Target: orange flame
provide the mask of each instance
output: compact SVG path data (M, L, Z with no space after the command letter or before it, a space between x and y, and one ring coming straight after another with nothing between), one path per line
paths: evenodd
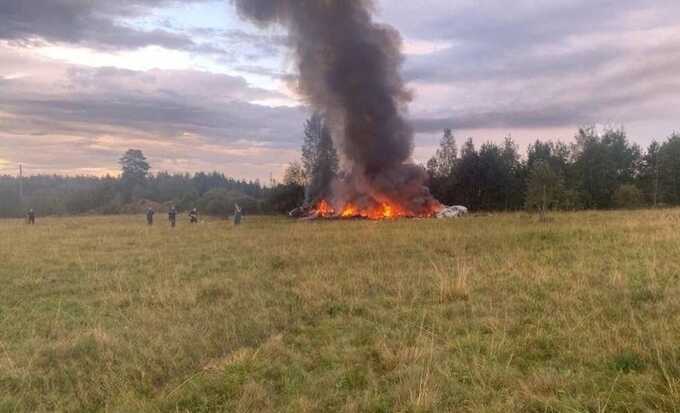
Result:
M383 203L382 206L383 211L382 212L383 217L388 219L394 217L394 212L392 206L386 203Z
M319 217L328 218L361 218L373 220L384 220L401 218L430 217L437 213L437 206L431 206L432 210L416 213L396 203L389 201L384 201L372 207L361 208L351 202L346 204L342 209L336 210L328 201L322 200L317 205L313 212Z
M317 212L319 216L326 217L330 217L334 215L335 215L335 211L331 205L327 202L327 201L323 200L317 205L316 209L316 213Z
M340 215L340 216L344 218L348 218L355 217L359 215L358 209L350 203L345 206L342 211Z

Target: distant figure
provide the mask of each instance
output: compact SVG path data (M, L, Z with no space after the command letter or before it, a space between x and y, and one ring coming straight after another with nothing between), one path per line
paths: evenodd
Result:
M242 210L238 204L235 204L234 221L234 225L240 225L242 217Z
M176 226L176 222L177 212L176 208L174 206L172 207L171 207L168 213L168 218L170 222L172 228L174 228Z
M148 208L146 212L146 215L147 223L149 226L153 225L153 220L155 212L153 209L154 208Z
M27 223L30 225L34 225L35 223L35 213L33 209L29 209L26 216L27 220Z
M190 211L189 215L190 221L191 224L195 224L198 223L198 212L196 208L194 208Z

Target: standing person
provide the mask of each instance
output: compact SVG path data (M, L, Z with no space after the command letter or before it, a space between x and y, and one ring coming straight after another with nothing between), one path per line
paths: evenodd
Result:
M147 223L149 226L153 225L153 220L155 212L153 208L148 208L146 212L146 215Z
M33 209L29 209L26 216L27 220L27 223L30 225L34 225L35 223L35 213Z
M189 216L191 225L192 224L198 223L198 212L196 208L194 208L190 211Z
M242 210L238 204L235 204L234 221L234 225L240 225L242 217Z
M176 209L173 205L169 210L168 214L168 218L170 222L172 228L174 228L176 225L177 210Z

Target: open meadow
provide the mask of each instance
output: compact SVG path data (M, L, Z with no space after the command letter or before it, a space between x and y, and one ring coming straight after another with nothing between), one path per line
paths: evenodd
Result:
M61 411L394 412L680 412L680 210L562 213L541 222L527 214L502 214L451 220L349 221L299 222L281 218L248 217L240 228L215 219L191 227L183 215L174 231L160 215L154 228L145 226L144 217L41 218L33 228L18 220L0 220L0 411Z

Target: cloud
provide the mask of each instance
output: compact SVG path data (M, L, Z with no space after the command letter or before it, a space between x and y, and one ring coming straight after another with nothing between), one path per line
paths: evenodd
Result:
M117 174L119 170L117 160L128 147L142 149L152 165L152 171L196 172L217 170L238 178L253 179L261 179L268 176L272 173L277 176L282 173L287 163L299 157L299 151L296 147L288 149L261 147L244 142L238 145L209 144L196 137L186 136L182 139L168 140L145 134L125 135L125 139L121 139L121 135L114 133L90 136L89 138L55 134L40 136L16 136L4 134L0 139L0 153L14 161L0 164L0 173L16 173L16 163L23 162L25 174L49 173L88 174Z
M173 170L224 166L242 174L265 176L296 156L305 112L304 108L267 106L259 103L290 101L285 90L273 91L276 86L294 83L285 33L277 31L251 32L245 24L221 23L220 17L204 16L223 0L0 0L0 159L29 159L48 172L51 168L91 171L101 166L114 170L116 154L132 145L143 147L156 164ZM409 111L418 133L433 136L447 126L472 135L497 131L499 136L520 130L536 139L543 131L570 130L587 123L621 123L642 137L663 136L680 116L680 4L677 0L516 0L510 5L506 0L377 0L380 19L395 26L403 33L406 53L403 74L416 94ZM152 65L131 66L129 50L143 49L136 58L149 60L147 50L174 51L167 59L176 63L180 54L183 65L159 67L201 67L201 70L127 70L109 67L91 68L38 57L34 47L46 44L69 51L93 50L69 61L83 63L106 53L108 63L144 69ZM192 17L176 17L185 3L194 4Z
M517 128L576 127L583 124L597 122L630 123L677 118L680 99L680 27L680 2L669 0L638 1L632 0L558 0L552 1L518 0L510 6L501 0L461 1L426 0L417 3L382 0L381 5L382 19L401 28L408 44L439 45L419 53L408 55L403 73L416 93L412 108L416 129L424 133L445 127L473 130L495 128L510 130Z
M194 51L203 53L222 54L227 53L224 49L209 43L199 43L186 33L158 28L143 30L130 24L130 20L147 15L155 9L181 3L176 0L120 0L116 1L102 0L79 1L67 0L3 0L0 4L0 39L24 43L46 42L76 45L108 50L135 49L153 45L171 49ZM204 3L213 0L187 0L183 3Z
M506 128L539 128L565 126L576 126L590 123L609 122L625 124L633 122L677 118L677 108L680 103L680 79L676 76L680 68L680 49L674 42L671 47L650 48L640 53L620 54L605 65L591 68L586 74L579 70L571 71L565 68L552 68L530 79L508 76L468 79L467 84L475 93L465 97L470 90L449 85L444 86L420 85L431 102L436 99L442 105L436 108L421 108L423 113L429 111L433 116L416 118L415 125L419 131L425 132L446 127L463 129Z
M164 159L167 155L193 171L200 165L208 169L233 170L235 164L254 165L252 170L239 175L252 177L264 168L276 172L298 152L306 110L298 107L271 107L250 102L284 97L279 93L251 86L241 77L197 71L177 71L153 70L144 72L109 68L89 68L19 56L10 50L0 48L0 58L12 62L11 70L22 67L26 75L9 80L3 75L0 81L0 122L3 126L0 136L0 157L4 159L21 159L33 168L43 171L85 168L89 171L97 165L107 165L114 170L117 156L127 148L138 144L158 163L169 167L181 165ZM282 158L276 161L277 152Z
M249 62L273 58L280 56L283 49L288 45L288 39L286 35L275 33L260 32L262 33L247 32L243 30L237 29L224 30L212 28L198 28L191 31L192 34L201 38L211 39L211 43L223 45L228 50L238 50L241 58Z

